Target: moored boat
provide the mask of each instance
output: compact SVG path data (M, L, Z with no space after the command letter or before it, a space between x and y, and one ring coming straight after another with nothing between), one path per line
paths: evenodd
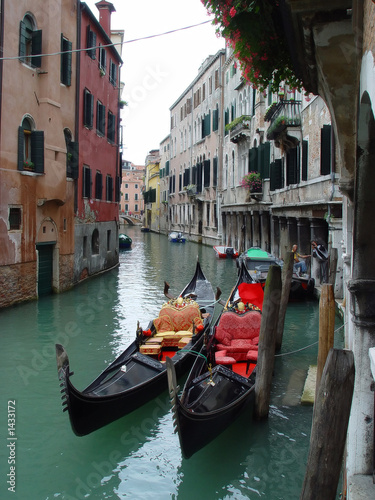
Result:
M251 247L240 255L237 260L237 265L240 270L242 263L245 263L247 269L254 280L260 283L264 286L267 278L268 270L271 265L276 265L283 266L283 261L258 247ZM314 291L315 281L309 274L299 274L294 269L290 291L290 299L301 299L311 297Z
M147 330L142 330L138 325L136 338L121 355L116 358L88 387L81 391L75 388L71 380L72 374L67 353L62 345L56 344L57 365L63 402L63 411L68 411L71 425L75 435L82 436L88 434L118 419L136 409L155 397L167 388L167 376L165 360L170 357L179 376L191 367L194 357L188 352L199 350L202 346L204 332L208 329L214 311L215 295L210 282L206 278L198 261L194 276L177 299L170 299L161 309L158 317L150 322Z
M119 236L119 248L122 249L127 249L131 248L132 243L132 239L127 235L123 233L122 232Z
M232 423L246 407L251 409L255 396L255 373L263 297L263 290L260 283L254 283L243 264L237 282L221 314L213 326L189 374L180 397L174 365L167 360L168 380L169 390L172 402L174 423L178 433L181 450L184 457L188 458L212 441Z
M171 232L168 236L169 241L177 243L185 243L186 241L186 237L180 232Z
M218 258L237 258L239 255L238 251L233 247L227 246L218 245L213 247L215 253Z

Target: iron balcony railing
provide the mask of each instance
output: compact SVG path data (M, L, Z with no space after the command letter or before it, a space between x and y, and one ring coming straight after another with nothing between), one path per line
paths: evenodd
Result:
M290 127L301 127L301 101L289 100L281 100L268 110L265 116L265 120L271 122L267 131L267 140L273 140L278 137L283 130Z

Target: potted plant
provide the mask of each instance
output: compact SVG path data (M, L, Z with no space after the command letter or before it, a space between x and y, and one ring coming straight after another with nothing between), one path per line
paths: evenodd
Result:
M259 172L252 171L245 175L241 181L241 185L248 188L251 194L252 193L261 193L262 191L262 180Z
M34 163L32 161L28 160L27 160L23 162L23 169L26 170L30 171L34 171Z

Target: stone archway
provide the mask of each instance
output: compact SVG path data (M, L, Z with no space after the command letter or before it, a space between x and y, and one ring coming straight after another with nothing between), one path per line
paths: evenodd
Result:
M349 426L348 441L348 468L349 476L356 474L372 474L373 440L374 426L373 422L374 406L374 396L371 390L371 377L369 353L369 348L375 346L375 235L373 217L375 174L375 119L372 109L370 96L364 91L359 107L358 113L357 154L353 214L352 271L348 287L350 293L351 311L351 320L348 339L349 347L354 352L356 365L356 383Z

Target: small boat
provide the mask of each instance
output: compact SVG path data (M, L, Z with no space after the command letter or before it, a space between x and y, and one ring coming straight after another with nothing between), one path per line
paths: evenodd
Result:
M238 251L233 247L227 246L214 246L213 248L218 258L237 258L239 255Z
M173 299L167 294L169 285L167 283L164 292L170 300L162 307L158 317L150 322L146 331L138 326L135 340L87 387L81 391L75 388L71 380L73 374L70 370L70 365L67 353L62 345L56 343L56 357L63 402L63 411L68 411L71 425L75 434L79 436L86 435L118 419L151 400L167 388L167 374L165 360L170 357L178 376L191 368L194 358L189 351L196 351L201 349L204 333L210 325L215 305L215 294L210 283L203 273L198 260L195 273L192 279L177 299Z
M180 397L175 370L172 364L167 359L168 383L172 404L174 423L178 433L181 450L184 457L189 458L219 435L247 408L251 408L255 398L255 372L263 299L263 289L260 284L254 282L243 264L238 280L221 314L213 326L189 374Z
M150 229L148 227L142 226L141 228L141 232L150 232Z
M186 241L186 237L180 232L171 232L168 237L169 241L179 243L185 243Z
M267 278L268 270L271 265L276 265L283 266L283 261L258 247L251 247L240 255L237 260L237 266L240 270L243 261L254 280L260 283L264 286ZM301 275L296 272L293 272L290 293L290 300L312 297L315 285L315 280L310 275L306 274Z
M119 236L119 248L122 249L127 249L131 248L132 243L132 239L128 236L125 234L121 233Z

